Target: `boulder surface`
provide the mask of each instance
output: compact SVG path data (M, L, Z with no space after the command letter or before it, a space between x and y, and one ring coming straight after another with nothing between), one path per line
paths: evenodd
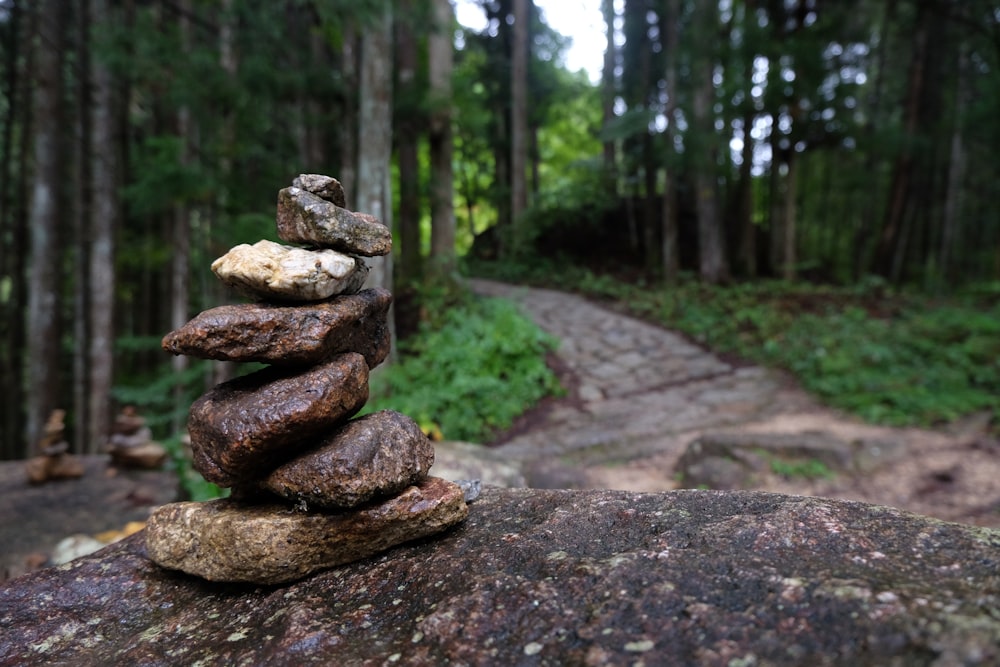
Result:
M144 532L65 565L26 575L0 586L0 664L100 664L437 665L441 664L594 665L919 665L998 664L1000 653L1000 533L862 503L761 493L687 490L660 494L486 488L463 523L443 534L280 587L218 584L159 568L147 559Z

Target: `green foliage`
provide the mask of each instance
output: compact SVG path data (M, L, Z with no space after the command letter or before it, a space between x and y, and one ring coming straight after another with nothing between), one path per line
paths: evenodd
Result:
M394 409L413 417L427 430L438 428L445 438L480 442L489 440L492 434L510 426L515 418L540 399L560 391L558 380L544 362L544 354L555 347L555 341L519 314L515 306L503 300L466 298L455 306L436 312L432 325L425 323L418 334L401 346L403 355L399 362L375 374L372 379L372 397L364 411Z
M948 422L975 411L990 410L1000 416L1000 301L988 291L944 301L918 295L888 292L884 281L867 281L854 288L835 288L773 281L714 288L691 281L671 288L654 288L632 284L577 269L562 272L550 264L543 272L505 266L503 279L527 279L564 288L571 287L592 296L621 303L636 315L682 331L706 346L792 372L806 388L831 405L851 412L871 422L898 425L932 425Z

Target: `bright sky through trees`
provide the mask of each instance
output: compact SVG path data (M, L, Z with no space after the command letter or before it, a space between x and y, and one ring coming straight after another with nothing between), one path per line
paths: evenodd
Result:
M567 69L571 71L586 70L591 81L595 83L600 80L606 44L605 28L600 6L600 0L535 0L535 5L542 10L546 23L557 32L573 40L565 55ZM457 19L461 25L477 30L482 30L486 24L484 12L476 0L457 0L456 5Z

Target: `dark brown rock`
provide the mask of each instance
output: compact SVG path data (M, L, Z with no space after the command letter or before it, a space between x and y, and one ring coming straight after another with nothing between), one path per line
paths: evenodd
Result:
M333 513L302 511L283 504L248 505L229 499L201 502L174 503L157 509L150 517L146 531L146 543L149 556L163 567L179 570L213 581L246 582L270 585L298 580L314 572L371 556L398 544L438 533L462 521L468 513L461 488L454 483L438 478L427 478L417 485L407 487L397 495L357 510Z
M272 367L220 384L196 400L191 407L188 423L195 469L211 482L226 487L238 482L262 477L277 465L289 459L315 442L315 438L351 417L364 405L368 396L368 369L362 356L354 352L336 355L330 362L300 373L292 373Z
M301 174L293 180L293 187L304 189L337 206L343 208L347 208L344 189L338 180L328 176L316 174Z
M425 477L434 460L434 447L415 421L395 411L386 410L367 415L347 423L321 442L318 447L278 467L263 482L264 488L294 502L303 502L310 508L317 507L331 509L355 507L376 497L394 494Z
M0 664L99 664L438 665L737 665L996 665L1000 655L1000 533L862 503L751 492L686 491L654 494L485 488L464 522L449 532L276 588L217 584L163 570L147 559L143 533L62 567L33 573L0 587Z
M393 297L388 290L377 288L362 291L356 294L336 297L326 302L290 306L262 303L227 305L204 311L182 327L166 335L162 343L163 349L172 353L225 361L258 362L279 365L315 365L340 352L356 352L363 355L369 368L373 368L384 360L390 350L390 336L387 324L387 313Z
M310 244L351 254L366 256L386 255L391 251L392 239L390 230L372 216L353 213L301 188L291 187L279 191L277 210L277 234L282 240L292 243Z

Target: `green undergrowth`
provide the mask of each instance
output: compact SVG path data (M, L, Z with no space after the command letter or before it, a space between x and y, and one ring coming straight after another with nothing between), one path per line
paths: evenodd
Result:
M371 379L371 397L363 412L392 408L416 419L425 431L439 438L485 442L498 432L511 426L515 418L544 397L562 392L557 378L545 362L546 353L555 348L557 342L520 314L514 305L504 300L476 298L466 294L446 300L433 294L423 308L425 317L416 334L400 344L398 359L390 365L376 370Z
M791 371L808 390L830 405L853 413L870 422L893 425L939 425L985 409L1000 418L1000 295L996 289L962 293L944 298L893 290L879 280L870 280L850 288L775 281L764 281L720 287L703 285L689 278L669 287L616 279L577 268L537 266L528 269L480 264L472 268L476 275L574 290L683 332L696 341L718 351L733 353L750 361Z

